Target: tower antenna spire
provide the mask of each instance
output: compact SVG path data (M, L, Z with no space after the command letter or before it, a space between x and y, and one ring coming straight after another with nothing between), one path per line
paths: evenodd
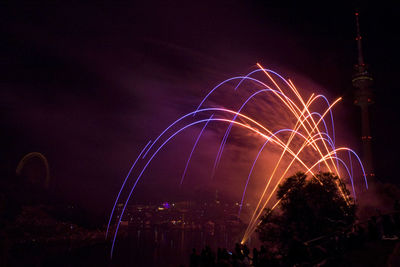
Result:
M358 51L358 63L360 66L364 66L365 64L362 51L362 39L360 30L359 19L359 13L357 10L355 13L356 20L357 34L356 38Z
M360 107L361 111L361 139L363 147L362 152L363 162L367 176L370 177L374 176L372 150L372 140L370 122L370 110L369 106L374 103L374 96L372 90L373 80L372 76L368 73L368 66L365 64L362 52L362 46L360 29L359 20L359 14L356 10L355 14L356 18L356 28L357 32L356 39L358 51L358 62L354 66L354 72L352 80L352 83L355 88L355 99L354 103Z

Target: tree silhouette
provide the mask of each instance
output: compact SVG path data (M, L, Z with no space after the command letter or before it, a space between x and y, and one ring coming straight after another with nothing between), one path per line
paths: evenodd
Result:
M303 173L299 172L285 180L279 187L277 191L277 198L281 200L278 210L274 210L266 209L257 230L260 239L269 249L270 253L277 253L289 260L291 264L302 262L306 254L305 249L304 242L321 236L345 229L354 222L356 207L353 203L350 194L345 185L338 177L331 173L319 173L312 177L308 177Z

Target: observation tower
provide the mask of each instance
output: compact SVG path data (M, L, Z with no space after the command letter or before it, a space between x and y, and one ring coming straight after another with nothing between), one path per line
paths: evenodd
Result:
M358 54L358 62L354 66L354 73L352 79L352 85L356 88L355 93L355 97L354 104L361 108L361 127L362 155L363 163L366 175L370 178L375 176L373 168L372 151L371 145L372 143L372 138L370 129L370 125L369 106L374 103L372 88L373 83L373 79L368 70L368 66L365 64L362 51L362 38L360 33L359 20L359 13L357 12L355 13L356 19L357 34L356 38Z

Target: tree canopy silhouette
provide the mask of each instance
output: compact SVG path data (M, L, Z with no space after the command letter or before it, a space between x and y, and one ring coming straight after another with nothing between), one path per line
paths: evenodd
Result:
M277 198L281 200L279 205L279 209L275 210L266 209L257 230L260 240L272 251L279 252L282 256L292 258L300 258L302 253L303 243L309 240L347 228L354 223L356 207L351 198L350 193L343 182L338 177L331 173L319 173L312 177L308 177L303 173L299 172L285 180L279 187L277 191Z

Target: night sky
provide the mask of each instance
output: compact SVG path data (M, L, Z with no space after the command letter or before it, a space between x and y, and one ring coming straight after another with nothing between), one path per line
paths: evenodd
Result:
M79 4L43 4L39 2L15 6L2 5L0 55L1 159L2 179L8 179L19 161L27 152L38 151L48 158L52 178L60 197L95 211L108 211L127 171L143 146L176 118L190 111L210 89L223 80L253 70L257 62L294 80L306 80L332 99L340 96L344 98L337 119L339 134L349 145L358 149L359 109L353 105L351 78L353 66L356 60L354 3L341 4L337 2L308 5L303 2L270 5L263 1L170 1L139 1L91 5ZM397 77L400 72L399 65L400 54L397 41L399 4L377 0L375 4L364 4L359 7L365 59L375 80L376 103L373 107L372 130L376 173L381 180L397 183L398 119ZM162 166L158 166L155 176L167 179L175 175ZM171 149L169 153L181 153L179 149ZM151 183L156 184L160 181L156 177Z

